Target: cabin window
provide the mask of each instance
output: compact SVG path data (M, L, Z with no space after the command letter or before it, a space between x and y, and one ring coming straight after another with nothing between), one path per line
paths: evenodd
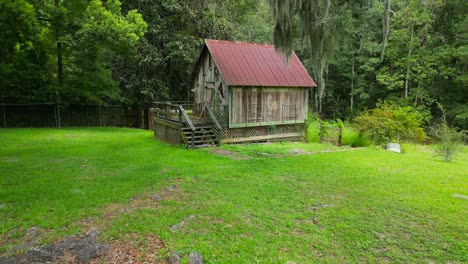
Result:
M282 107L282 119L283 121L292 120L296 120L298 116L296 104L291 105L283 104Z
M254 123L261 122L262 120L262 110L261 105L255 104L249 104L247 108L247 123Z

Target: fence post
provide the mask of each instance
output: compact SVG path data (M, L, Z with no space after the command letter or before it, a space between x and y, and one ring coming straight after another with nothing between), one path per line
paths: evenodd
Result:
M58 127L61 128L61 117L60 110L60 106L59 102L56 103L57 109L57 115L58 123Z
M148 126L149 130L153 130L153 112L150 110L148 110Z
M2 106L3 118L3 124L4 128L7 128L6 117L5 104L6 103L2 102Z
M98 118L99 122L99 126L101 127L102 126L101 111L101 106L99 103L98 108L98 116L99 120Z
M53 103L51 106L54 112L54 118L56 127L58 127L58 123L57 112L57 107L54 107Z

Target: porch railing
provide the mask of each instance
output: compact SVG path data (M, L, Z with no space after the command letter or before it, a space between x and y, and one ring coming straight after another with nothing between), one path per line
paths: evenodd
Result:
M221 138L222 128L218 120L213 112L210 107L206 106L205 105L205 109L204 109L208 115L209 119L213 122L216 128L217 132L217 146L219 146L221 142Z
M194 145L195 133L195 128L193 124L187 114L187 113L182 105L179 106L179 111L180 115L184 115L183 116L186 120L191 130L191 146L193 149ZM183 118L180 116L179 119L180 120Z
M154 102L154 106L153 108L156 115L156 116L178 122L182 122L182 114L181 114L179 106L182 106L186 112L190 113L192 111L193 105L191 102L179 101L170 101L166 102Z
M156 117L187 125L190 127L191 133L190 145L193 147L195 143L195 127L189 116L188 112L192 112L193 103L185 101L169 101L165 102L154 102L153 112Z

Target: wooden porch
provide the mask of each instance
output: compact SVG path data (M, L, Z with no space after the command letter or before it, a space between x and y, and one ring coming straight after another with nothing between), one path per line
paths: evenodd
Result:
M171 102L155 102L152 109L155 137L161 140L176 144L185 144L189 148L193 148L216 145L219 146L221 143L221 133L222 129L216 117L209 107L205 106L201 109L197 109L192 102L177 101Z

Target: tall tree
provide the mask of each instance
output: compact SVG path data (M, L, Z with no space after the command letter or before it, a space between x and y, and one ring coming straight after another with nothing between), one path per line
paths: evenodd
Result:
M148 24L148 31L137 47L137 52L128 56L118 56L113 66L114 74L119 77L119 81L122 92L129 102L136 102L140 104L149 106L153 101L162 100L190 100L192 85L192 73L193 65L198 58L204 38L223 39L232 39L234 32L232 25L222 14L206 4L193 6L191 1L175 1L171 0L153 1L134 0L126 1L123 7L124 10L138 9Z
M332 4L331 0L308 1L292 0L270 0L273 16L275 21L274 30L274 42L276 47L290 55L293 45L293 40L294 16L298 15L303 34L310 48L310 58L312 66L313 74L318 85L318 89L316 95L316 109L319 114L322 110L322 101L326 86L326 74L328 71L328 67L330 60L337 49L340 35L340 29L337 9L331 9Z
M23 0L15 1L0 1L0 41L0 100L7 101L19 100L24 101L44 100L44 87L51 75L46 71L47 56L43 41L44 37L37 19L34 6L27 1Z
M110 66L114 54L122 54L131 51L146 30L146 24L139 13L134 10L129 12L124 16L121 11L121 3L117 0L111 0L104 3L100 0L93 0L86 2L75 0L69 1L51 0L37 3L37 9L44 27L50 37L50 42L55 43L55 50L51 63L56 63L56 84L55 88L60 96L64 96L68 102L83 101L98 103L105 101L118 100L118 86L112 78Z
M28 101L39 102L47 100L58 101L62 98L65 102L87 102L100 103L106 101L118 100L118 87L111 73L110 64L115 54L122 54L131 51L146 30L146 25L141 16L135 11L130 11L123 16L120 7L120 2L116 0L103 1L99 0L84 1L76 0L65 1L61 0L0 1L0 23L2 38L0 65L2 95L17 101Z

